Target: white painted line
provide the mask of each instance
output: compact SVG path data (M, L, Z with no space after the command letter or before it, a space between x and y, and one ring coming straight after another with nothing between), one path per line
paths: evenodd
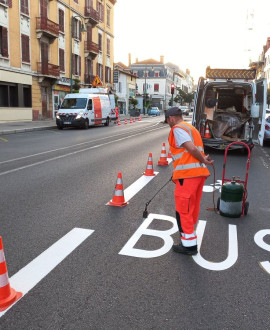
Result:
M144 131L134 134L121 138L107 142L101 144L86 148L73 152L68 153L60 156L58 156L48 159L27 165L17 168L13 169L0 173L0 176L8 174L21 170L35 166L46 163L52 161L64 158L70 156L72 156L79 153L108 145L119 141L123 141L129 138L143 134L145 134L145 131ZM151 129L147 131L149 132L161 129L159 128L154 128L156 129Z
M125 202L129 201L133 196L137 194L140 190L150 182L155 176L145 176L143 175L136 181L127 188L124 191ZM157 175L160 172L155 172L153 173Z
M24 296L27 293L57 266L61 262L76 248L87 238L95 231L91 230L79 228L74 228L68 233L50 247L27 265L10 278L10 283L11 287L17 291L22 292ZM16 302L4 311L0 313L0 317L4 315Z

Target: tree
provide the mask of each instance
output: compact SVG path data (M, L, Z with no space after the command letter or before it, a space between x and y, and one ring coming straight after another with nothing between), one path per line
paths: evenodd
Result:
M138 100L133 97L130 99L130 104L134 105L133 106L133 109L136 109L136 105L138 104Z
M181 88L177 88L178 93L175 97L174 100L176 103L180 103L181 106L183 102L186 103L190 104L193 100L194 96L194 92L190 93L188 93L184 92Z

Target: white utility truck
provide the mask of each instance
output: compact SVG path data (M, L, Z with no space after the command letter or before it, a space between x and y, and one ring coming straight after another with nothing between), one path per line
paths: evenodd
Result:
M56 122L58 129L62 129L65 127L78 127L87 129L90 126L103 124L106 126L108 126L111 120L115 118L115 102L114 95L110 93L107 88L98 87L100 88L86 88L80 89L78 93L67 94L64 99L57 113L56 118Z
M256 69L212 69L207 66L206 73L206 78L200 77L198 84L197 91L194 96L194 107L192 123L200 132L203 139L204 146L223 150L232 142L237 141L241 141L249 145L251 150L255 143L262 146L264 137L267 87L266 83L266 79L255 80L256 74ZM232 146L235 148L242 148L241 144Z

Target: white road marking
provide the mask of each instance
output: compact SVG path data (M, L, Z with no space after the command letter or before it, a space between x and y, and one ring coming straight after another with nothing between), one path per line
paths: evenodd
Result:
M144 175L142 176L127 188L124 191L124 195L126 203L128 201L135 195L145 186L156 176L144 176ZM155 175L156 175L160 172L155 172L154 170Z
M10 278L10 283L11 287L17 291L22 292L24 296L47 275L61 262L76 248L87 238L95 231L93 230L78 228L73 229L36 258ZM0 317L4 315L6 311L10 309L16 302L4 311L0 313Z
M8 174L21 170L45 163L51 161L63 158L70 156L86 151L97 148L114 143L120 141L128 139L138 135L145 134L145 131L143 131L136 134L134 134L127 136L101 144L86 148L73 152L68 153L64 155L58 156L38 162L27 165L17 168L0 173L0 176ZM161 129L159 128L155 128L153 129L147 131L149 132Z

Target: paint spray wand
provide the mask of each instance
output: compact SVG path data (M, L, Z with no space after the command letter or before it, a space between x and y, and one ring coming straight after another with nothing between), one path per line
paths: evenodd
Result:
M148 206L157 194L171 181L172 181L172 176L156 193L150 200L146 203L144 212L143 213L143 222L148 216L148 212L147 208Z

